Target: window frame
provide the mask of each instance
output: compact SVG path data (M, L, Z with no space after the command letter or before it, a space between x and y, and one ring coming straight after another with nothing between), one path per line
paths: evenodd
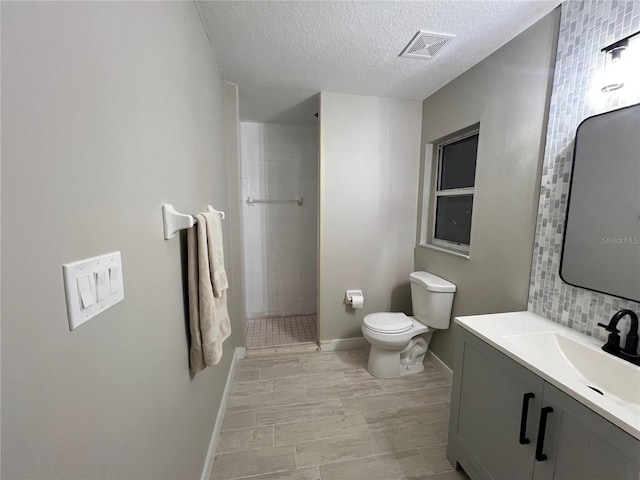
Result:
M471 137L477 136L479 146L479 125L476 125L443 140L433 143L433 147L435 151L435 174L430 186L429 213L428 226L429 232L427 241L428 245L444 249L451 252L468 256L470 252L470 245L455 242L448 240L437 238L435 233L436 227L436 223L437 201L439 197L472 195L475 201L475 175L474 178L474 185L471 187L452 189L441 189L442 173L442 160L444 147ZM476 170L477 168L477 153L476 155Z

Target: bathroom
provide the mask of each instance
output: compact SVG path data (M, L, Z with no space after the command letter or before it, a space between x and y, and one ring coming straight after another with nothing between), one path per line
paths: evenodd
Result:
M451 317L527 310L605 342L607 332L595 325L622 308L640 312L639 303L564 284L558 275L573 141L579 123L590 116L640 102L640 95L631 83L607 96L592 92L606 64L605 47L640 30L640 8L638 2L559 1L553 2L500 2L503 22L483 30L497 6L489 2L307 2L311 11L296 17L296 2L263 23L283 35L280 42L260 36L258 10L278 5L228 2L74 2L2 2L2 478L146 478L151 479L206 478L216 465L214 458L233 379L268 385L256 372L274 369L275 358L263 356L242 360L247 316L245 214L266 207L248 204L242 181L242 123L310 125L318 130L317 252L315 278L320 353L295 356L299 369L313 358L328 359L311 368L324 375L364 359L346 353L367 347L361 329L364 316L376 312L411 312L410 272L426 270L457 285ZM220 363L191 376L189 366L184 233L165 241L160 207L171 202L179 212L196 213L210 205L226 214L222 222L232 332ZM423 246L428 199L424 189L426 145L480 124L469 257ZM122 252L124 300L70 333L61 265L115 250ZM319 84L322 64L308 61L305 44L289 42L297 54L259 58L260 48L275 49L309 31L318 33L323 49L340 48L338 33L363 34L350 58L363 78L328 61L337 83ZM420 29L457 35L433 60L439 68L430 74L431 90L411 100L399 95L401 88L427 83L418 70L428 68L428 60L395 58ZM430 341L424 375L438 378L455 364L454 327L437 332ZM387 77L376 74L383 64L369 46L391 43L377 37L381 32L398 37L387 50L405 79L381 92L372 88ZM307 65L305 89L292 81L253 77L244 87L237 78L280 60L279 75L289 78L298 62ZM464 6L471 11L459 31L429 25L421 20L437 14L453 15ZM218 37L228 19L242 19L244 42ZM344 301L346 289L362 289L365 308L354 310ZM302 20L317 21L338 12L338 20L321 31L306 29ZM333 389L319 382L299 389L318 400ZM359 89L339 89L338 76L362 79ZM313 194L302 190L303 204L269 206L295 209L313 205ZM449 401L440 386L432 387L440 393L436 409L446 416ZM258 104L273 106L278 113L248 114L246 108ZM274 87L270 95L251 96L253 83ZM467 62L444 75L450 54ZM413 19L403 32L388 27L394 19ZM301 474L321 478L311 459ZM272 439L276 434L254 423L253 432ZM456 478L452 464L435 478ZM376 390L376 379L352 384ZM398 397L418 402L418 389ZM268 468L252 475L286 476ZM463 42L471 24L480 35ZM366 431L361 423L349 426L350 432ZM354 29L368 18L370 29Z

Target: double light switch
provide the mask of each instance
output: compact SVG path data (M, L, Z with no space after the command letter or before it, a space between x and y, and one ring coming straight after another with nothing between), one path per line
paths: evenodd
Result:
M69 324L69 329L72 330L113 305L124 299L121 256L120 252L111 253L63 265L63 272Z

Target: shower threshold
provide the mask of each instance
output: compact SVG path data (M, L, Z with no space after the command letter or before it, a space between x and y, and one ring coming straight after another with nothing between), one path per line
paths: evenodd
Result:
M276 353L306 351L315 351L319 350L317 336L317 314L307 314L305 315L295 315L279 317L264 317L246 320L246 328L245 343L247 350L253 353Z

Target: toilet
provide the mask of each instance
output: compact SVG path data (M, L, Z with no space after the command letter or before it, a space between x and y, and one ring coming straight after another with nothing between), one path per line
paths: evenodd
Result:
M414 317L407 316L403 313L395 313L383 312L366 315L363 322L362 331L365 338L371 345L367 369L373 375L380 378L392 378L419 373L424 369L423 361L434 329L444 329L449 328L452 305L456 286L444 279L427 272L414 272L409 275Z

